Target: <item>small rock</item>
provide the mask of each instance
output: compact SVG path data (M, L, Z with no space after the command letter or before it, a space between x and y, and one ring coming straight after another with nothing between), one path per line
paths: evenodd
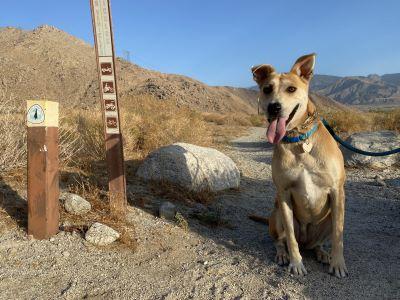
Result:
M166 201L160 206L159 211L159 216L164 219L169 220L174 220L177 210L176 211L176 206L170 202Z
M72 295L77 285L77 281L75 280L74 280L70 282L66 288L61 291L61 295L67 298L67 299L71 298Z
M92 244L101 246L110 244L116 240L120 237L119 233L113 229L103 224L96 222L89 228L85 235L85 239Z
M375 183L377 186L381 186L386 187L387 185L383 178L381 176L377 175L374 177Z
M71 254L67 251L63 251L65 252L62 252L62 255L65 257L69 257L70 255Z
M12 255L16 253L17 251L17 249L15 248L10 248L7 250L7 254Z
M68 227L72 226L73 224L69 221L68 220L64 221L61 225L61 227L65 228Z
M66 236L66 232L63 231L59 231L57 234L58 237L62 237ZM62 224L61 226L63 226Z
M67 193L63 195L63 197L64 207L66 211L72 214L79 215L85 214L91 210L91 204L86 200L78 195L70 193Z

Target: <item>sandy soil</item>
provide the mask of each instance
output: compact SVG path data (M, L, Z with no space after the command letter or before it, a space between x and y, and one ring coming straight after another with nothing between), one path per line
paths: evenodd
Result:
M97 248L87 243L79 234L62 232L50 240L41 241L29 239L23 229L7 229L0 237L0 299L9 299L211 299L400 299L400 173L399 169L375 170L354 169L347 171L346 195L345 256L350 275L347 279L337 279L327 273L328 267L317 263L312 252L303 252L304 262L309 274L303 278L290 275L285 268L277 266L274 261L275 252L272 241L268 235L266 225L255 223L246 217L253 213L267 215L273 206L274 187L271 181L271 160L272 148L263 141L264 131L260 129L252 129L249 135L236 140L224 151L236 161L242 172L242 183L239 191L229 191L218 195L217 200L208 209L212 211L220 211L222 218L228 222L227 226L211 227L189 217L198 207L192 208L177 204L181 213L189 220L189 231L155 217L152 213L162 200L155 197L142 185L132 185L128 188L137 197L146 196L150 201L145 211L133 206L129 208L131 221L135 222L138 246L135 252L117 244L110 247ZM378 174L384 178L387 186L379 186L374 177ZM11 197L12 193L5 194Z

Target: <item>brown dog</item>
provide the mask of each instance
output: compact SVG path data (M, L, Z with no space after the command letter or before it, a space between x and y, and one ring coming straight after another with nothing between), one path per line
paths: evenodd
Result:
M269 219L269 231L274 240L277 252L276 261L281 265L289 263L289 271L295 274L303 275L307 274L299 250L299 245L315 251L318 261L330 264L329 272L340 278L345 277L347 273L343 252L343 235L345 198L344 191L345 172L342 154L334 140L318 118L314 104L309 99L308 94L310 81L312 77L315 61L315 54L311 54L300 57L288 73L277 73L271 65L260 65L252 68L253 76L260 89L260 105L267 115L269 122L267 137L270 142L275 144L272 163L272 177L277 189L275 208ZM324 242L330 237L332 241L332 248L330 256L323 248Z

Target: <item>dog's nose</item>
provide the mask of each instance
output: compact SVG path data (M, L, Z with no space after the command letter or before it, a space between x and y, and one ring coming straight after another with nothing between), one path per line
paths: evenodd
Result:
M278 115L282 108L280 103L276 102L277 103L270 103L267 108L268 112L268 114L274 116Z

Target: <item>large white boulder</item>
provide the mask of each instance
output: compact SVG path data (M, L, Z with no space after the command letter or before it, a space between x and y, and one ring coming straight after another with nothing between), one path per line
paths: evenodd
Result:
M149 154L137 171L137 175L145 180L166 181L173 183L194 191L200 191L204 190L215 191L219 191L231 188L238 188L240 183L240 173L235 163L226 155L212 148L202 147L185 143L177 143L160 148Z
M381 152L400 147L400 135L392 131L379 131L377 132L361 132L352 134L346 141L355 147L365 151L376 152ZM345 164L349 166L366 166L376 168L385 168L393 165L399 162L400 158L399 154L375 157L367 156L356 153L341 147L343 154L344 154Z

